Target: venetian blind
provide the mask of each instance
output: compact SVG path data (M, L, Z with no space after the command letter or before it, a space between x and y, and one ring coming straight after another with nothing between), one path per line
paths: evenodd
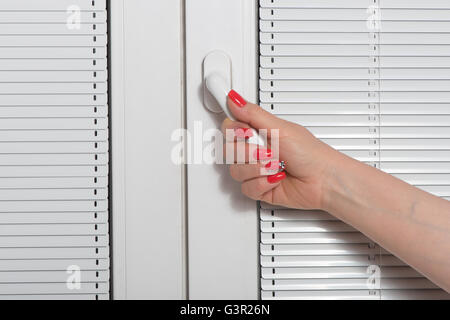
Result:
M106 0L16 0L0 2L0 299L109 299L108 162L107 50L107 23Z
M262 107L283 118L303 125L319 138L343 153L389 173L411 184L450 200L450 2L446 0L260 0L260 102ZM263 299L413 299L450 298L447 294L414 270L353 228L323 212L286 210L263 205L261 209L261 294Z

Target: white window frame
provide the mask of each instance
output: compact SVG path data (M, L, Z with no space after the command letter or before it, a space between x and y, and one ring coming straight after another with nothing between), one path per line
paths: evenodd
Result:
M191 132L194 119L202 121L204 129L218 127L224 116L211 113L204 108L198 91L201 86L202 62L208 51L219 50L227 52L232 59L234 88L250 101L257 101L257 3L253 1L229 0L162 1L125 0L110 2L111 92L112 146L112 298L117 299L149 298L188 299L257 299L259 295L259 228L256 202L239 195L239 184L232 181L227 172L227 166L201 165L177 166L170 161L170 151L174 143L169 140L172 130L187 127ZM202 24L194 23L188 19L202 20ZM184 52L185 35L188 41Z
M183 1L114 0L109 2L110 18L110 74L111 78L112 206L112 299L186 299L186 270L184 188L184 167L174 165L170 160L171 143L170 136L173 130L183 127L182 17Z
M232 180L228 173L228 166L224 165L193 164L188 166L187 192L188 196L187 206L188 210L189 298L194 299L257 299L259 295L259 222L256 202L245 198L240 191L240 184ZM193 137L195 122L203 124L203 132L211 128L218 128L226 115L212 113L204 107L200 92L202 85L202 63L207 54L216 50L225 52L231 59L233 88L250 101L257 102L258 57L257 52L257 30L258 26L256 1L229 0L225 1L213 0L186 1L186 100L187 128Z

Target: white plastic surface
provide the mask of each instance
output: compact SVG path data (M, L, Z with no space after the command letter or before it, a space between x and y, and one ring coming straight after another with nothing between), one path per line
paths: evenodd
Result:
M232 72L231 74L232 67L230 59L226 53L219 51L213 51L206 56L203 62L203 101L207 109L218 114L224 112L231 119L233 118L227 107L227 96L232 87Z
M186 290L185 244L184 240L183 167L172 162L172 149L179 143L171 140L172 134L183 127L183 66L182 1L109 0L111 35L111 64L112 132L112 163L113 187L112 194L113 216L112 237L114 266L113 275L113 299L184 299ZM201 104L201 111L207 113Z
M189 299L254 299L258 297L259 278L258 273L258 239L256 203L240 194L239 186L229 177L227 165L201 163L188 165L187 202L188 215L189 295ZM257 34L256 3L252 1L228 0L195 0L186 2L186 94L187 128L193 136L195 126L201 123L204 132L210 129L217 130L225 117L209 112L203 105L203 74L202 70L204 58L212 51L219 50L227 53L232 61L233 88L249 101L256 101L257 57L255 38Z

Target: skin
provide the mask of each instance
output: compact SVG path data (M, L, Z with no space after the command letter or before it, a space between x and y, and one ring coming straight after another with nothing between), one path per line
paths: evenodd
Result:
M425 192L379 170L346 156L317 139L304 127L278 118L251 102L241 108L229 99L228 103L230 110L237 120L224 119L222 130L241 128L272 129L279 129L279 158L287 163L286 178L276 183L269 183L267 177L271 172L263 169L266 162L252 163L237 163L230 165L230 174L237 181L241 182L242 193L252 199L295 209L316 209L326 211L358 230L414 268L444 290L450 293L450 202ZM228 141L227 145L232 147L239 141ZM244 159L249 159L253 156L249 154Z

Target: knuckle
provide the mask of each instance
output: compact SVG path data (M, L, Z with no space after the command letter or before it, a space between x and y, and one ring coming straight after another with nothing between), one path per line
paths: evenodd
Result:
M234 151L235 147L233 142L227 142L222 145L223 150L223 154L225 161L226 159L226 164L233 164L235 161L235 153Z
M248 183L242 183L241 186L241 191L244 195L248 196Z
M248 108L250 116L255 117L260 116L265 114L267 112L261 107L253 104Z
M241 186L241 192L246 196L251 199L256 200L258 200L254 198L254 192L253 194L252 190L250 186L250 183L246 182L248 183L243 183Z
M233 179L237 181L240 181L239 169L238 169L237 165L231 165L229 169L230 174Z
M256 180L256 188L258 191L258 193L262 193L263 189L264 190L266 186L266 180L264 178L260 178Z
M221 127L220 127L222 132L225 133L227 127L226 124L226 120L224 120L221 125Z
M259 180L248 182L246 182L241 185L241 192L246 196L254 200L260 200L261 196L264 192L263 191L265 187L264 184L264 179L257 179Z
M232 129L234 125L234 121L233 121L228 118L227 118L222 122L221 127L221 129L223 133L226 133L226 131Z

